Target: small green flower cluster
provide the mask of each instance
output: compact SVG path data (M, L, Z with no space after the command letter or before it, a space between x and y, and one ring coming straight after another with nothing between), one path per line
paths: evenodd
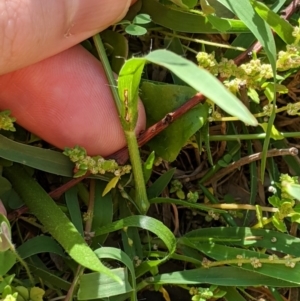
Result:
M14 122L16 121L16 118L10 116L11 112L9 110L5 110L5 111L0 112L0 129L1 129L9 131L16 131L16 130L13 123Z
M260 60L256 58L247 63L240 66L237 66L233 60L229 60L223 57L219 63L216 61L214 53L209 54L204 52L199 52L196 57L199 66L207 70L214 75L219 75L223 80L224 85L233 93L237 94L241 86L246 86L247 88L260 89L262 84L268 79L272 78L273 76L272 68L270 64L262 64ZM300 27L294 27L293 35L295 39L294 43L286 46L286 51L279 51L276 64L277 70L281 72L300 67Z
M241 86L245 86L248 88L258 88L261 86L262 82L273 77L272 69L270 64L262 64L259 59L253 59L248 63L238 66L233 62L235 61L224 58L223 57L220 63L217 62L213 54L208 54L204 52L200 52L196 56L199 66L206 69L210 72L215 75L219 75L224 80L224 84L232 93L236 94Z
M220 218L220 214L213 211L214 210L209 210L206 216L205 215L205 219L207 222L211 222L213 220L219 220Z
M130 173L131 169L131 165L119 166L115 160L106 160L100 156L93 156L95 157L88 156L85 149L79 146L75 146L74 148L65 148L63 154L69 157L71 161L75 163L75 168L77 171L74 176L79 177L85 175L88 170L92 174L104 174L107 172L112 173L116 176L121 176L125 174Z
M288 103L287 106L287 111L286 111L288 115L294 116L297 115L299 116L299 112L298 112L300 109L300 102L296 102L298 103Z

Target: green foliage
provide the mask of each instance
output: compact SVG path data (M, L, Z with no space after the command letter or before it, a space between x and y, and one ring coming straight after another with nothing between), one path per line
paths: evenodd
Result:
M300 287L300 239L288 234L300 221L300 185L298 181L300 165L296 157L284 157L286 165L270 156L264 169L269 147L287 148L289 136L297 140L300 133L283 133L280 125L274 125L275 116L292 123L292 118L300 116L297 85L289 83L300 68L300 29L278 15L288 1L279 1L269 6L270 1L226 0L143 0L134 5L125 19L101 34L106 52L99 35L95 35L91 51L97 50L106 71L127 141L131 165L120 166L115 160L88 156L85 150L78 146L61 153L20 143L22 131L18 129L13 140L0 135L0 155L1 159L0 196L4 203L0 205L0 300L42 301L44 297L86 300L138 300L138 294L150 288L158 291L168 300L168 290L177 286L189 293L192 301L218 300L241 301L252 298L247 287L263 287L280 300L281 288ZM167 123L167 128L156 136L140 151L135 133L138 116L138 96L143 100L147 116L147 127L158 128L157 123ZM66 191L62 188L62 195L56 204L41 186L51 191L72 176L75 162L75 177L86 176L92 177ZM268 205L264 206L257 202L264 192L257 176L258 165L253 157L261 156L267 186L270 181ZM263 45L263 51L249 55L247 62L237 64L234 60L239 52L248 48L256 38ZM182 109L198 91L207 98L205 103L198 104L177 118ZM7 129L14 130L8 110L0 116ZM163 273L170 259L185 268ZM137 44L143 45L138 50L151 53L137 57L130 57ZM22 216L10 225L7 215L12 218L15 208ZM26 215L18 207L24 203L28 208ZM255 154L262 146L259 139L265 139L262 153ZM119 74L117 88L112 70ZM210 37L218 33L218 43ZM286 175L283 171L292 171L295 176ZM18 163L26 165L31 169L22 168ZM288 98L295 93L294 102ZM245 144L242 139L252 139ZM215 136L216 128L221 134ZM34 168L44 172L35 173ZM74 179L67 185L76 183Z

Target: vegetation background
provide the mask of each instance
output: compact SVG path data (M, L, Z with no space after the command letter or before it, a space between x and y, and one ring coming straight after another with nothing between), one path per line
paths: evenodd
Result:
M300 57L299 0L139 0L130 10L124 20L82 44L102 61L109 79L129 148L120 150L109 158L91 157L80 146L60 152L13 123L8 111L1 112L0 161L2 173L0 180L0 196L4 204L0 209L0 300L7 300L154 300L219 300L234 301L257 300L299 300L300 242L298 229L300 221L300 186L298 180L300 165L298 154L300 131L299 109ZM147 130L136 138L134 132L137 116L138 94L143 101L147 116ZM117 86L112 72L119 74Z

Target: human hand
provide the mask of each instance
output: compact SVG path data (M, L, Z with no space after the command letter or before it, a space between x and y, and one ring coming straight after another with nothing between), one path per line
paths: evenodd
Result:
M49 1L29 0L0 0L0 9L2 13L0 28L2 35L0 53L0 110L9 109L16 118L18 123L31 132L59 148L73 147L77 144L86 148L89 154L106 156L118 150L126 145L124 136L112 96L101 63L82 47L78 43L122 19L129 8L136 0L55 0ZM139 102L139 117L136 132L140 132L145 126L145 114L142 104Z

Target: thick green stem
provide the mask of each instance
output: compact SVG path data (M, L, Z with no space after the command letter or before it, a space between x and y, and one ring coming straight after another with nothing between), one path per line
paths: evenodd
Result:
M146 213L150 205L148 201L143 173L140 156L136 137L135 132L125 132L125 136L127 141L129 153L133 171L135 186L136 193L135 200L137 206L142 214Z
M141 213L144 214L146 213L150 205L147 197L145 184L143 176L141 161L139 151L137 140L134 131L124 131L128 146L129 153L132 166L135 184L136 196L135 202ZM99 57L104 67L108 81L118 110L121 116L121 101L116 86L116 82L114 77L108 60L106 54L102 41L98 33L93 38Z

